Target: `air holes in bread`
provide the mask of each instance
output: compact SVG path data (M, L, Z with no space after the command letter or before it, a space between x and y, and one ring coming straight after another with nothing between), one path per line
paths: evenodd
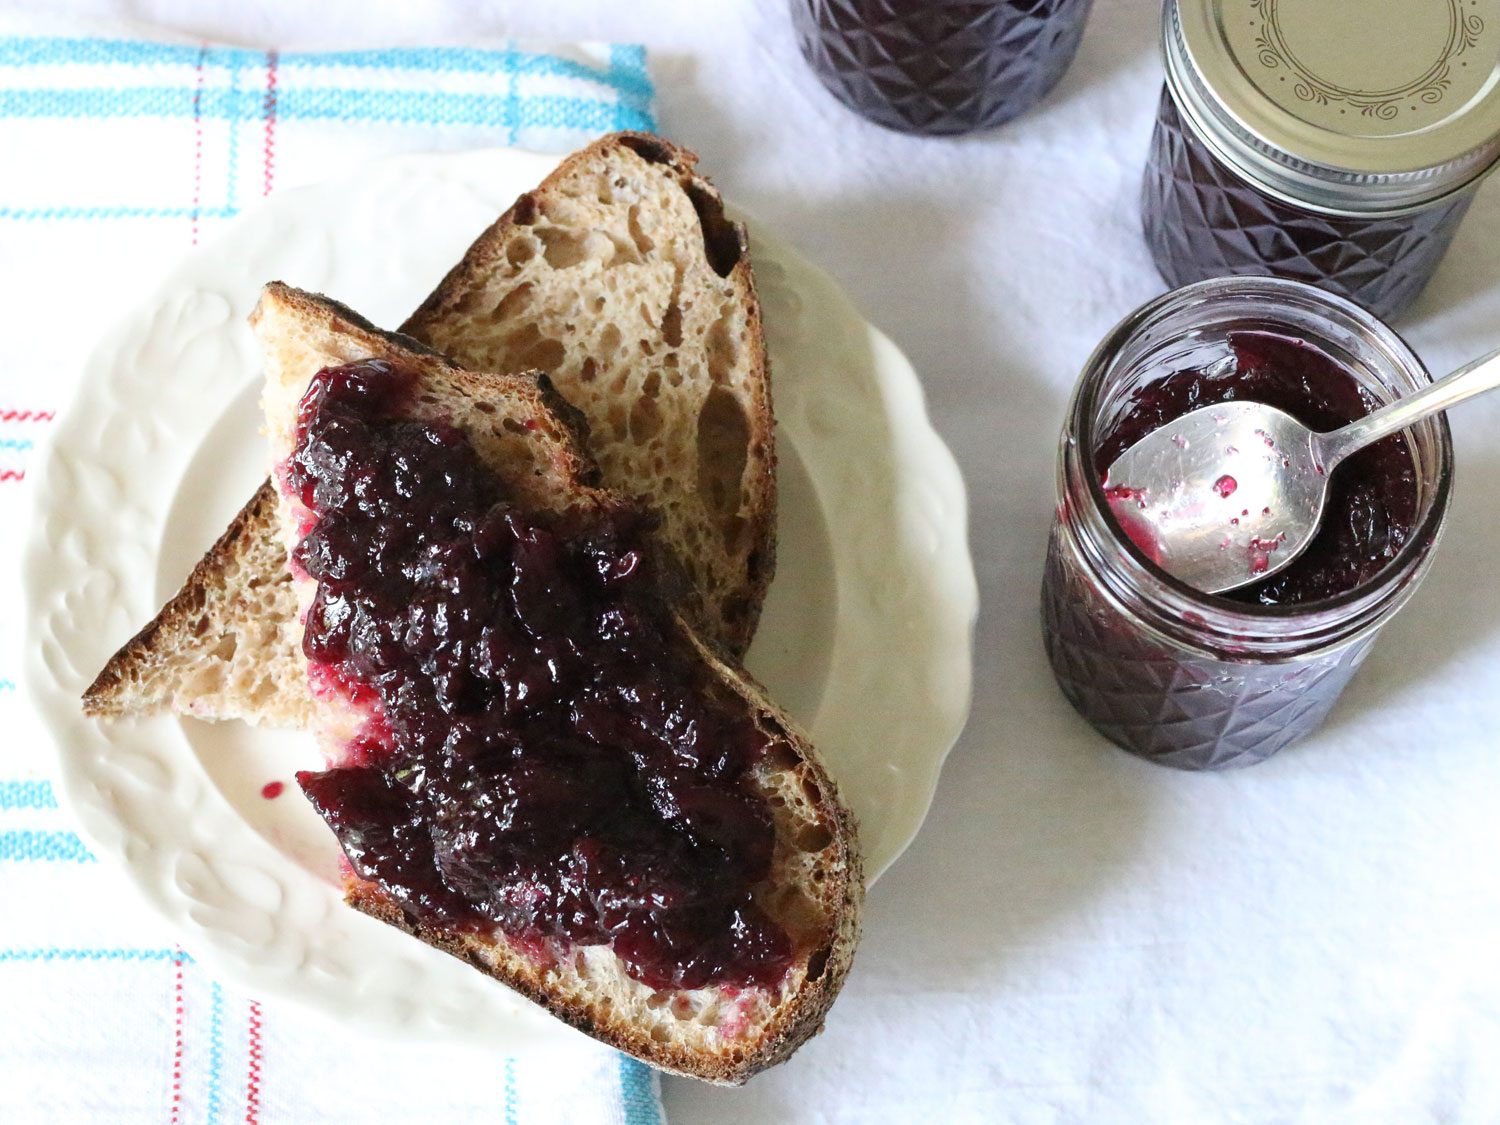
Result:
M624 404L617 398L609 403L606 420L617 440L624 440L627 435L627 419Z
M537 240L529 236L522 235L511 238L506 245L506 259L514 267L519 267L529 262L536 257L540 246Z
M690 182L683 187L698 215L708 261L718 276L727 278L739 261L743 250L741 234L737 227L724 216L721 202L715 195L698 184Z
M618 350L622 341L622 336L618 327L611 322L605 326L600 335L600 350L605 353L612 353Z
M523 193L517 199L510 212L510 219L517 225L528 226L535 222L538 213L536 197L529 193Z
M800 758L792 748L785 741L778 741L766 752L764 759L766 768L780 772L787 772L799 764Z
M521 357L521 366L531 369L539 369L547 371L556 370L566 359L566 348L562 342L554 339L542 339Z
M826 969L829 959L829 951L826 947L815 951L808 961L807 974L807 980L812 981L820 980Z
M728 315L721 315L710 329L707 340L707 361L710 377L716 385L722 385L728 381L737 359L738 346L730 327Z
M595 360L591 357L585 357L580 368L579 379L580 383L590 383L597 377L598 366Z
M668 345L675 348L682 344L682 311L675 299L669 302L662 318L661 329L663 338Z
M643 396L637 400L630 413L630 439L638 445L646 445L662 430L662 416L659 406L653 398Z
M488 415L492 415L496 412L497 408L494 403L486 400L482 400L474 403L475 409L484 414Z
M495 306L491 313L491 319L498 323L517 316L531 304L533 295L533 286L529 283L522 283L505 295Z
M548 265L555 269L566 269L577 265L590 257L589 237L568 229L555 227L535 228L542 243L544 257ZM611 257L614 245L605 237L604 242L609 246Z
M633 204L627 210L627 227L632 241L638 253L643 256L655 249L655 243L643 230L640 223L640 208L638 204Z
M746 466L749 423L742 405L731 393L716 385L708 394L699 415L697 430L698 487L711 513L725 522L738 513L741 497L741 481Z
M635 152L649 163L662 164L670 164L673 158L671 147L660 141L641 135L623 135L619 137L619 145Z
M799 850L810 853L822 852L832 841L833 833L825 824L820 821L801 826L794 837L794 844Z
M791 932L804 934L817 932L823 911L799 885L793 884L781 889L775 897L774 914L778 921Z
M535 322L528 322L508 337L507 342L516 367L526 369L554 370L561 365L566 357L566 349L562 342L543 335Z

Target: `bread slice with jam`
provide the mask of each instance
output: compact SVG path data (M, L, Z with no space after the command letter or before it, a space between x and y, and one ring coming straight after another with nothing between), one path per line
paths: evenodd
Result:
M349 904L491 974L578 1028L665 1071L734 1084L787 1056L819 1028L851 965L862 901L862 869L852 819L812 747L749 677L701 640L681 610L681 582L644 506L601 487L568 412L544 378L471 372L405 338L381 333L335 302L272 283L252 318L265 358L264 404L278 490L278 529L288 556L326 768L298 775L303 789L342 843Z
M508 372L542 370L590 426L588 445L611 488L645 500L663 516L658 533L688 576L680 607L702 636L737 657L749 646L774 566L776 517L774 432L767 361L744 229L726 217L718 192L695 170L695 154L646 134L621 133L605 137L574 154L486 230L401 330L472 369ZM240 719L258 725L301 727L310 711L283 551L267 518L270 492L262 489L245 507L157 617L115 654L83 697L87 713L111 717L170 709L205 719Z

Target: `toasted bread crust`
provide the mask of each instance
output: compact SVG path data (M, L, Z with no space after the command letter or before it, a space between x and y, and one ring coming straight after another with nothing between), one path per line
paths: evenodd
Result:
M667 484L653 491L644 480L622 473L611 476L606 465L605 484L619 491L637 492L664 509L666 538L692 583L683 608L702 636L713 638L733 655L743 655L751 642L775 567L776 508L774 420L761 310L753 281L747 235L742 225L727 217L718 189L696 172L697 154L652 135L625 131L605 137L569 156L537 188L523 194L473 245L400 330L439 348L467 366L490 366L484 345L467 333L456 332L469 301L507 273L507 242L518 229L530 227L561 187L590 167L626 150L665 172L690 201L702 231L704 255L715 272L727 281L744 316L750 370L739 398L748 422L740 510L748 514L742 560L726 550L724 559L705 558L688 548L685 531L692 520L679 520L662 502L677 485ZM563 393L582 405L584 389L564 386Z
M756 889L757 898L793 939L796 960L778 991L765 993L760 1015L749 1029L714 1023L682 1029L648 1025L638 1014L653 990L626 977L616 957L601 946L589 951L606 959L610 972L590 975L568 963L554 968L520 952L505 937L452 931L412 919L377 885L348 876L345 899L353 906L467 962L512 987L568 1023L657 1067L714 1082L736 1084L787 1056L819 1029L848 972L857 938L864 882L853 818L807 739L744 673L722 661L681 614L675 626L721 684L747 704L772 747L755 773L755 784L767 795L778 841L772 876ZM521 458L497 462L479 442L496 420L454 415L449 396L489 384L487 402L532 402L502 396L500 387L514 388L517 378L465 372L446 360L413 351L397 334L373 333L364 322L344 323L340 305L275 283L267 287L255 320L268 352L267 424L278 454L284 455L292 440L290 417L313 366L347 355L374 356L414 367L424 379L412 416L438 415L468 431L493 471L505 479L520 501L533 473ZM550 494L533 494L544 504L619 503L617 496L584 483L588 465L551 457ZM295 527L287 499L282 497L283 520ZM338 715L323 723L325 732L338 730ZM324 700L325 715L336 705ZM297 347L282 345L291 336Z

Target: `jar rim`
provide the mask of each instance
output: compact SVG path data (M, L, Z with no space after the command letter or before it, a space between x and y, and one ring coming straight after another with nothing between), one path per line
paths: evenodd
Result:
M1403 604L1425 572L1447 516L1452 489L1453 459L1451 432L1444 414L1417 424L1433 426L1435 461L1431 472L1435 485L1407 542L1370 580L1332 597L1290 606L1258 606L1204 593L1178 580L1150 560L1113 522L1103 485L1093 467L1095 418L1103 382L1125 345L1155 324L1194 305L1235 298L1263 299L1266 305L1256 310L1274 331L1278 308L1300 307L1366 333L1412 387L1431 382L1431 375L1407 343L1388 325L1352 301L1298 281L1265 277L1229 277L1205 280L1164 293L1126 316L1104 337L1084 365L1070 403L1060 449L1059 498L1086 497L1089 526L1109 539L1081 543L1111 593L1177 642L1212 650L1232 646L1238 660L1260 655L1271 658L1359 635L1377 625ZM1304 327L1286 324L1283 330L1325 344ZM1262 636L1268 628L1279 635Z

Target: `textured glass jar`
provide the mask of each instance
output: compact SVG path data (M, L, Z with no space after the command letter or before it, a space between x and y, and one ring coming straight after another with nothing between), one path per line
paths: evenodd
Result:
M1091 0L791 0L792 21L803 53L826 87L844 103L878 124L901 131L930 134L955 134L996 126L1032 108L1060 80L1077 52Z
M1158 269L1169 285L1176 286L1224 275L1280 276L1313 284L1353 300L1382 317L1394 317L1411 304L1432 278L1472 200L1477 183L1422 207L1385 215L1360 215L1319 212L1278 199L1259 189L1218 159L1177 110L1169 90L1164 92L1152 141L1143 190L1142 213L1146 238Z
M1417 357L1390 329L1352 303L1300 284L1277 279L1235 278L1208 281L1169 293L1135 312L1112 331L1088 361L1069 407L1059 458L1059 505L1046 560L1041 601L1045 645L1058 683L1071 703L1097 730L1125 749L1163 765L1189 769L1216 769L1256 763L1317 728L1367 653L1380 628L1399 610L1427 572L1451 493L1452 451L1447 422L1439 415L1408 430L1419 492L1417 522L1406 545L1374 579L1341 596L1293 607L1259 607L1204 595L1173 579L1146 559L1114 523L1092 461L1100 438L1129 405L1131 393L1173 369L1210 363L1225 351L1230 331L1264 331L1308 341L1335 358L1378 398L1386 401L1426 384L1430 379Z
M1142 189L1144 235L1163 278L1174 286L1223 275L1279 276L1305 281L1354 300L1384 318L1399 314L1417 297L1435 272L1485 175L1500 155L1500 21L1475 12L1468 0L1393 0L1375 13L1364 0L1287 0L1241 3L1230 0L1166 0L1162 30L1167 76Z

